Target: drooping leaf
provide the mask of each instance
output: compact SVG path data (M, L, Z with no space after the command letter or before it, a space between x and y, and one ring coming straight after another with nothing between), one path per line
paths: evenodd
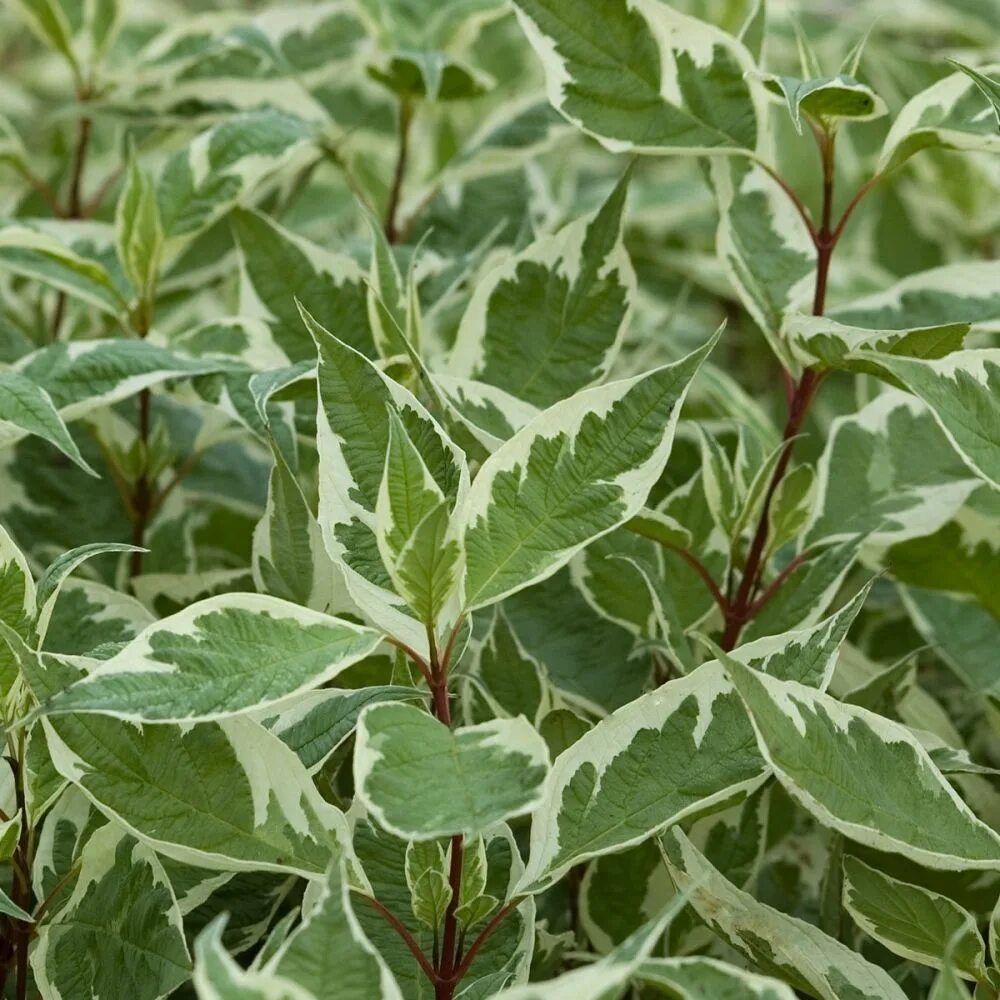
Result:
M973 916L946 896L893 878L853 858L844 858L844 905L858 926L893 952L920 964L942 968L949 956L956 969L963 977L973 980L982 979L985 973L985 950Z
M678 829L674 828L659 838L666 864L677 886L688 893L691 906L710 927L762 971L823 1000L903 1000L906 994L885 971L813 925L760 902L725 879Z
M822 822L858 842L888 852L899 853L925 866L948 870L997 868L1000 863L1000 837L977 818L936 768L924 748L906 727L863 709L838 702L831 697L791 681L781 681L728 658L724 663L752 717L760 748L788 793Z

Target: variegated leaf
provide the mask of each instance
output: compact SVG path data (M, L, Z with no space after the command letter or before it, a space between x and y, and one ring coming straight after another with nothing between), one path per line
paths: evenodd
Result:
M898 114L885 140L878 160L878 171L883 172L896 168L917 152L926 148L942 148L947 150L990 151L1000 150L1000 133L995 110L984 96L976 82L960 70L940 80L912 98ZM981 72L996 75L997 66L986 66Z
M216 720L279 704L295 695L333 680L340 672L372 653L383 639L379 633L276 598L250 594L226 594L198 602L176 614L152 624L122 650L79 681L41 704L46 714L94 712L138 722L186 722Z
M366 707L359 720L354 762L355 783L361 800L380 825L396 835L422 841L450 835L482 833L503 819L532 811L542 802L542 786L549 768L548 752L543 740L523 718L495 721L451 731L420 708L400 703Z
M583 391L545 411L502 446L483 465L459 514L464 524L463 545L465 557L464 600L467 609L481 608L552 575L586 544L623 523L640 510L652 485L659 477L668 458L681 405L688 387L717 338L680 361L634 378Z
M493 385L537 407L549 406L600 380L608 371L623 337L635 294L635 275L622 242L622 216L629 177L627 173L597 213L568 225L554 235L541 238L488 274L477 286L462 320L450 358L450 374Z
M319 387L318 446L320 461L319 519L329 553L344 574L350 594L362 612L392 636L426 652L427 638L423 625L410 614L403 597L397 594L381 559L376 536L376 511L389 441L390 408L396 411L424 464L451 509L468 488L468 472L464 456L415 397L403 387L386 376L368 359L323 329L307 314L303 315L319 351L318 383Z
M758 121L762 116L762 87L749 77L755 69L752 58L740 42L724 32L659 2L615 0L518 0L515 5L522 27L543 63L549 100L562 114L614 152L669 153L730 153L756 149Z
M725 879L678 829L674 828L662 836L660 842L668 869L678 888L688 893L691 906L708 925L764 972L822 1000L904 1000L906 994L885 971L813 925L760 902Z
M899 853L925 866L949 870L972 869L1000 870L1000 836L978 819L952 788L908 728L869 711L845 704L796 682L778 680L727 657L725 665L751 715L761 751L788 792L822 823L859 842L884 851Z
M948 897L921 887L900 881L874 869L855 858L844 858L844 906L861 929L891 951L917 963L942 968L949 956L959 975L974 981L985 976L985 949L973 916Z
M872 354L863 350L857 354L898 380L926 403L943 431L970 469L1000 490L1000 349L958 351L938 360L924 360Z
M80 870L71 895L53 919L44 925L30 957L38 990L54 1000L67 1000L79 996L111 996L121 991L138 1000L160 1000L190 978L191 960L184 937L181 914L167 877L155 854L111 822L93 834L80 856Z
M753 973L708 957L684 958L649 958L636 970L635 979L644 985L654 987L659 993L676 1000L794 1000L795 995L789 987L781 981Z

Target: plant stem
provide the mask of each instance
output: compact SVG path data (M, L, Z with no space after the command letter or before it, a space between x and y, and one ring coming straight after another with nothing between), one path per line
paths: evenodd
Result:
M418 943L410 932L400 920L383 904L373 897L360 895L363 900L380 914L399 936L416 959L422 970L433 983L438 979L436 971L428 961Z
M451 837L451 857L449 875L451 895L445 914L440 963L438 968L439 980L435 985L435 1000L452 1000L455 985L454 974L457 963L457 945L458 923L456 916L459 901L464 855L464 836L460 834Z
M398 119L398 149L396 163L384 220L384 230L386 238L391 245L397 243L401 236L397 218L408 159L410 131L413 118L413 104L409 99L403 98L399 102Z
M56 214L67 219L78 219L83 216L82 185L84 170L90 145L92 122L88 115L84 114L79 118L78 132L71 171L67 208L61 212L56 209ZM55 342L58 338L65 314L67 299L66 293L60 291L57 296L50 327L50 339ZM77 102L82 103L90 97L87 89L77 88Z
M761 584L768 535L771 505L790 464L795 444L823 375L815 369L807 368L795 385L790 399L788 416L782 437L784 447L770 479L738 589L726 613L721 647L727 651L734 648L744 627L778 589L773 586L766 589L760 601L754 602L754 596ZM823 200L820 227L814 236L817 258L813 314L822 315L825 309L830 263L843 227L832 228L835 141L833 135L816 129L815 134L819 148L823 179Z
M680 546L676 546L665 542L660 542L664 547L676 553L692 567L704 583L722 612L726 613L728 606L728 601L715 582L709 570L700 559L687 549Z
M521 901L521 897L514 897L505 904L489 921L472 944L454 972L453 977L456 983L460 982L470 967L480 949L492 935L495 931L517 907Z
M24 757L24 737L19 740L18 756L7 758L13 772L16 808L21 817L21 830L12 865L14 871L11 898L16 905L29 912L32 906L31 876L32 858L31 835L24 788L24 777L21 763ZM15 982L15 1000L26 1000L28 986L28 953L31 936L31 927L13 919L10 924L14 940Z
M131 544L143 549L145 542L145 536L152 510L152 489L145 466L136 481L131 501L132 521ZM150 434L151 393L149 389L143 389L138 396L138 435L141 442L144 462L148 462L147 448ZM142 573L144 552L135 550L130 556L129 578L133 579Z
M66 214L68 218L81 218L83 210L82 184L85 165L91 137L92 121L86 114L79 119L78 136L74 156L70 182L68 206ZM86 95L80 95L79 100L84 100Z

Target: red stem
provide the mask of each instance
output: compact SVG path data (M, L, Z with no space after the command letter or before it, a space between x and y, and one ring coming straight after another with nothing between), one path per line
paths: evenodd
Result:
M691 566L703 581L721 610L725 614L728 608L728 601L716 583L707 567L690 551L680 546L676 546L666 542L661 542L665 547L676 553Z
M745 625L774 594L789 574L781 575L756 602L754 597L762 581L771 505L790 464L796 439L800 432L812 401L823 377L821 372L807 367L791 394L788 416L782 437L784 448L769 482L738 590L729 605L721 645L726 652L734 648ZM814 128L819 149L823 175L823 200L820 229L814 235L817 259L813 314L819 316L825 311L829 272L833 253L846 224L846 218L842 218L836 229L832 227L834 183L834 136ZM863 196L864 188L855 198L850 207L851 212Z
M421 968L432 982L436 982L438 977L436 972L425 956L419 944L403 923L385 906L375 898L365 895L361 895L362 899L376 910L396 932L416 959Z
M513 911L522 900L518 897L514 897L505 904L491 919L479 934L454 972L454 980L456 984L464 977L481 948L496 930Z
M404 98L400 100L398 116L398 153L384 221L384 230L386 238L390 244L398 243L401 235L397 219L408 158L410 129L413 117L413 107L408 99Z

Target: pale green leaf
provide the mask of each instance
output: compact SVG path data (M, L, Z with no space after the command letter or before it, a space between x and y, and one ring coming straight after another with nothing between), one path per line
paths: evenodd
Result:
M522 26L543 64L549 100L564 116L615 152L630 150L647 153L723 153L755 149L758 120L764 116L758 85L748 77L755 68L751 56L739 41L714 27L659 3L628 4L625 0L607 0L596 7L584 0L519 0L515 5Z
M932 762L924 748L905 726L863 709L848 705L795 682L778 680L727 657L725 665L751 715L761 750L788 792L824 824L865 845L903 855L925 866L948 870L1000 868L1000 837L973 814Z
M369 706L360 716L354 760L355 785L362 801L381 826L397 835L422 840L450 835L480 833L504 818L531 812L541 803L542 785L548 772L548 751L543 741L524 719L498 720L451 731L420 708L401 704Z
M659 477L668 458L681 405L691 381L718 337L682 360L637 377L586 390L546 410L502 446L481 467L461 511L465 560L464 599L467 609L483 607L552 575L589 542L619 526L641 510L651 487Z
M677 827L659 838L667 866L678 888L688 893L690 904L708 926L768 975L773 975L795 988L825 1000L904 1000L906 994L885 971L813 925L760 902L725 879Z
M942 968L949 957L957 971L965 978L975 980L982 978L985 972L985 949L973 916L946 896L896 879L874 869L855 858L844 858L844 906L861 929L893 952L919 964Z
M270 596L236 593L209 598L152 624L115 656L41 706L45 714L95 712L139 722L183 722L215 720L271 706L330 681L348 667L371 654L383 639L379 633Z

